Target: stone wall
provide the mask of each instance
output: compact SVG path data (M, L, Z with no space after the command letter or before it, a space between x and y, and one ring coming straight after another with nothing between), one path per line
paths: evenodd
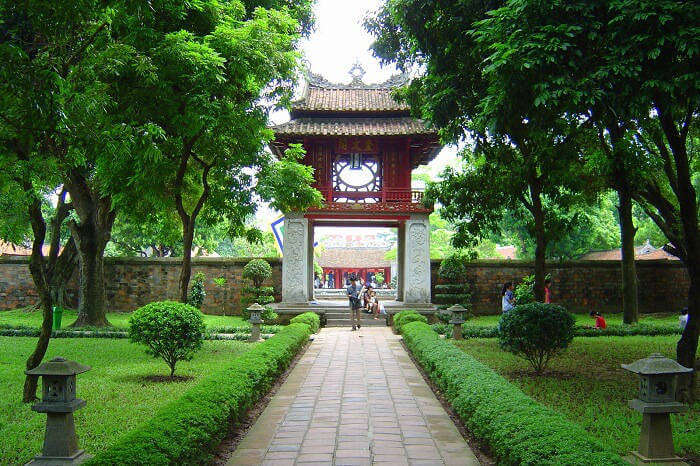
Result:
M178 299L178 284L181 262L180 258L105 258L105 265L107 304L109 310L118 311L131 311L152 301ZM202 307L203 312L210 314L239 314L240 293L244 282L241 276L243 267L251 258L192 258L192 277L199 272L206 274L205 289L207 294ZM28 259L24 257L0 257L0 310L36 304L38 298L27 265ZM281 298L281 258L269 258L273 273L271 280L265 285L274 287L277 301ZM77 277L73 277L67 289L72 306L76 306L77 288ZM220 277L226 278L226 286L218 287L213 280Z
M170 299L176 300L181 260L176 258L107 258L105 263L108 309L118 311L130 311L151 301ZM620 265L618 261L580 261L547 264L553 280L552 295L553 301L563 303L571 311L585 311L595 309L605 312L619 312L621 301L620 282L621 278ZM686 305L689 282L685 267L678 261L638 261L637 266L640 310L645 313L676 311ZM193 274L202 271L207 277L205 284L207 294L202 311L212 314L237 313L239 309L242 267L251 259L211 258L194 258L193 263ZM517 261L479 261L468 264L468 280L474 284L473 303L475 313L500 313L500 290L504 281L516 282L533 271L532 263ZM27 265L27 257L0 257L0 309L15 308L35 304L37 297ZM275 287L277 301L281 299L281 258L267 259L273 267L273 276L268 285ZM69 286L69 296L75 306L77 282L75 276ZM431 261L432 283L436 285L439 261ZM219 277L226 278L226 287L219 288L213 280Z
M603 312L621 312L621 270L619 261L573 261L547 264L547 272L552 276L552 303L561 303L570 310L576 312L586 312L594 309ZM687 305L687 299L689 280L685 267L679 261L659 260L646 260L636 262L639 287L639 307L641 313L666 312L677 311ZM504 282L510 281L516 284L525 276L534 273L533 263L521 261L478 261L468 264L467 281L473 284L473 312L480 314L500 313L501 299L500 293ZM439 282L437 275L440 262L433 260L431 264L433 286Z

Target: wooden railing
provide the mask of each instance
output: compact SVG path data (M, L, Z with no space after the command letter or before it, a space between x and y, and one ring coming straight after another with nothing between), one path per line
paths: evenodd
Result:
M320 189L326 201L335 202L334 199L346 199L350 200L373 199L379 199L379 202L386 203L394 203L398 202L407 203L414 203L418 204L422 202L424 192L420 190L404 189L385 189L381 191L335 191L331 189ZM346 204L349 201L339 201Z

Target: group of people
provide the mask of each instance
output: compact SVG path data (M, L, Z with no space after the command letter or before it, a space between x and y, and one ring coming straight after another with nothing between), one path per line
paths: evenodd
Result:
M372 314L374 319L378 319L381 314L387 314L384 305L379 300L372 283L365 285L362 279L352 274L349 278L349 284L346 289L349 302L351 317L352 330L358 330L361 326L361 313L363 310L367 313Z
M502 293L502 312L504 313L508 312L515 307L516 303L514 292L514 287L512 282L507 282L503 284ZM607 327L607 323L601 313L597 311L592 311L588 314L596 321L592 328L603 330ZM551 303L551 278L545 278L544 295L544 303L549 304Z

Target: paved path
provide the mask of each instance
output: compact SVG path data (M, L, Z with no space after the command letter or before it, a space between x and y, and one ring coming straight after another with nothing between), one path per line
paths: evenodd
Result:
M397 337L385 328L364 328L357 332L342 328L326 328L321 331L228 461L228 465L293 465L297 464L354 465L389 463L396 465L479 465L475 456L410 359Z

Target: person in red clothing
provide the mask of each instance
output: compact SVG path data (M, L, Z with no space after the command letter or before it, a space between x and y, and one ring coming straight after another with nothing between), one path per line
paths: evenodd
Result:
M544 290L544 303L549 304L551 303L551 281L550 277L545 279Z
M592 328L599 329L605 329L607 326L606 322L604 318L599 312L595 311L591 311L590 316L595 319L595 326Z

